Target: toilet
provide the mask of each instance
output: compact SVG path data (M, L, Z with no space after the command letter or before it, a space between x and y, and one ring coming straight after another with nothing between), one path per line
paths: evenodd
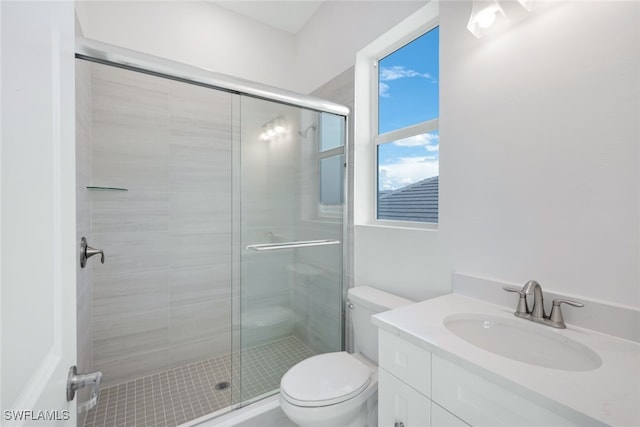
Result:
M289 419L301 427L373 427L377 425L377 385L378 342L377 327L371 324L371 315L413 303L414 302L367 286L360 286L348 290L347 296L353 325L355 353L336 352L317 355L302 361L294 366L282 377L280 391L280 406Z

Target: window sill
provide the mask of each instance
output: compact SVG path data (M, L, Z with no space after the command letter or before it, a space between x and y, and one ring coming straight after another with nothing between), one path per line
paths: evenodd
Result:
M390 229L407 230L419 232L438 232L438 224L418 224L418 225L399 222L399 223L376 222L374 223L355 223L355 227L381 228L386 229Z

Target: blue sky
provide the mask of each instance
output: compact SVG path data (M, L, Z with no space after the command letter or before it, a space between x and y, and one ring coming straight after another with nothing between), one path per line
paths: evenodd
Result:
M379 61L379 133L387 132L439 117L439 72L438 59L439 29L436 28ZM439 132L435 131L430 133L408 138L379 146L378 156L379 162L379 190L396 189L429 177L438 175L439 145Z

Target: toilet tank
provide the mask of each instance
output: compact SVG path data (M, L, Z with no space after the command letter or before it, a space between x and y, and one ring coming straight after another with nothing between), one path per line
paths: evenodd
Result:
M351 312L354 340L354 351L362 354L377 364L378 360L378 328L371 323L371 316L375 314L410 304L415 302L368 286L359 286L354 288L350 288L347 293L348 300L352 305Z

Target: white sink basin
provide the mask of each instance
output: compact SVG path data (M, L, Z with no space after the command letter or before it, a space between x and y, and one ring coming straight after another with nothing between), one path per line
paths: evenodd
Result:
M602 365L602 359L592 350L586 346L576 341L566 337L544 325L533 324L523 319L508 319L481 314L466 313L447 316L444 320L445 327L451 332L469 343L488 351L517 361L554 369L573 371L586 371L596 369Z

